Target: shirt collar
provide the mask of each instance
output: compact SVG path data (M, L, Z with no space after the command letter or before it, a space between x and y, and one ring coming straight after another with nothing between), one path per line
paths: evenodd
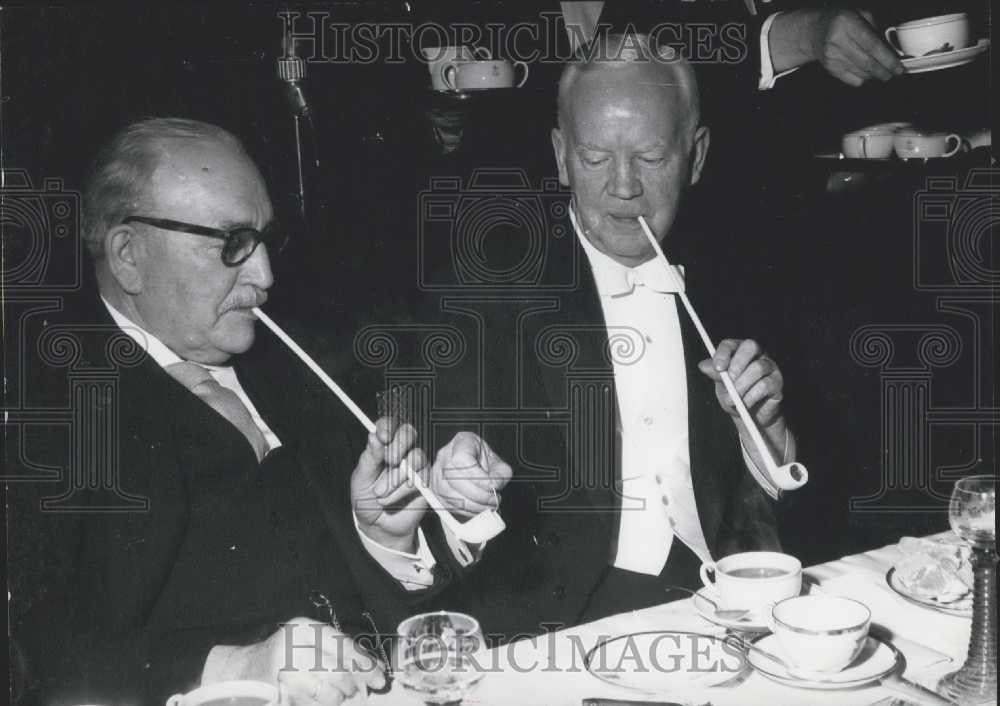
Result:
M182 362L181 358L156 337L133 322L118 310L106 299L106 298L100 297L117 326L128 335L162 368L175 363Z
M569 208L569 216L579 241L588 259L599 295L612 297L630 294L638 284L663 293L676 293L683 290L678 288L674 279L665 269L661 261L655 257L635 267L627 267L600 251L583 235L573 210ZM683 268L677 268L683 275Z

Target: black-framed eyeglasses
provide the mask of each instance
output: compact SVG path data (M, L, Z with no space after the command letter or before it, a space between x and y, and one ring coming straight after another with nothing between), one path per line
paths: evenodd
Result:
M165 230L221 239L224 243L221 253L222 260L225 265L231 267L239 266L251 257L258 244L262 242L275 253L281 252L287 244L289 239L288 235L274 220L261 231L248 227L238 227L226 230L213 228L178 221L135 215L123 219L122 224L137 222Z

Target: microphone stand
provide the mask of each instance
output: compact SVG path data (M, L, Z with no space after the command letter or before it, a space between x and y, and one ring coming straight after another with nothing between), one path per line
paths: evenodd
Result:
M278 76L286 85L286 90L294 110L293 120L294 126L298 187L298 204L303 225L307 225L307 211L301 121L308 118L311 128L313 124L310 113L302 91L301 83L305 76L305 62L293 53L278 59ZM316 153L316 164L318 167L318 151L316 147L315 132L313 128L313 148Z

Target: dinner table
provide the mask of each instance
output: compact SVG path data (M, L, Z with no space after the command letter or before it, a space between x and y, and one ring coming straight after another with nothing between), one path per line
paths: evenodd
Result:
M481 680L462 702L469 705L580 706L588 699L597 700L725 706L740 704L862 706L869 704L931 703L918 694L901 695L879 680L851 688L823 690L786 685L768 678L747 664L739 673L714 686L693 686L668 693L648 693L600 679L585 666L585 654L609 638L653 631L675 631L720 637L727 636L727 628L703 617L690 597L494 647L478 663L485 672ZM967 657L971 619L920 605L895 592L887 580L887 573L903 556L895 543L803 569L803 592L843 596L860 601L871 609L872 630L902 653L892 680L899 684L899 678L932 690L942 676L959 668ZM377 706L420 704L420 698L406 691L397 678L387 694L369 696L368 703ZM941 533L928 539L945 539L951 533Z

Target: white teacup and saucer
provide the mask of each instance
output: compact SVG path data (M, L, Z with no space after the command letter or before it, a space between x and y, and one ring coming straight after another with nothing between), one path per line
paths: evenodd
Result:
M771 606L777 602L800 594L802 587L802 564L793 556L776 552L745 552L730 555L715 562L707 562L701 565L699 573L704 587L697 591L693 599L694 609L706 620L725 627L743 631L761 631L769 629L768 614ZM734 611L747 610L747 615L731 619L719 615L719 611Z
M748 652L748 660L752 667L774 681L802 688L830 690L853 688L881 679L894 671L898 667L899 654L895 647L869 634L871 613L867 606L853 599L821 594L790 598L773 605L770 618L771 634L755 640Z
M885 32L886 41L900 54L902 63L909 74L949 68L969 63L989 48L990 39L981 39L977 42L971 41L969 20L965 12L918 19L887 28Z

